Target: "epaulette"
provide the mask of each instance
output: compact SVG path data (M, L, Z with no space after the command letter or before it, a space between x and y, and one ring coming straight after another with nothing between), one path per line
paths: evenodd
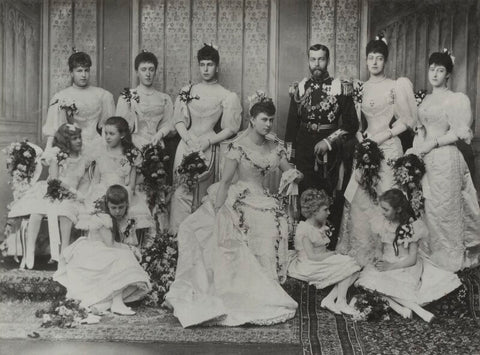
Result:
M297 82L293 82L293 83L289 85L289 94L292 98L293 97L298 89L298 87L299 83Z
M352 81L342 80L341 82L342 90L342 94L346 96L352 96L354 88L353 86L353 82Z

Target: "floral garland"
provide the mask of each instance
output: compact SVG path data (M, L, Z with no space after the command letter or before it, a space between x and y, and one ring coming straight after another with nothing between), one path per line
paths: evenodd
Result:
M158 232L153 242L149 247L142 250L142 258L140 262L141 265L150 277L152 288L145 300L145 303L150 306L156 306L160 305L174 280L178 254L178 249L176 236L168 233L169 232Z
M384 155L375 142L369 139L366 139L357 145L354 155L356 163L355 167L359 170L361 174L359 184L367 193L373 201L376 201L378 196L375 188L380 180L379 171L380 173L381 162L384 158Z
M208 168L205 155L200 151L194 151L184 156L181 163L177 169L177 173L179 178L179 184L183 185L190 191L192 191L195 185L198 180L199 175L207 171Z
M47 183L47 191L44 197L48 199L53 202L55 201L72 200L77 199L77 194L71 190L68 186L66 186L58 179L50 179Z
M279 255L278 251L280 246L280 243L283 237L282 235L281 224L280 219L286 217L287 215L284 209L284 200L276 197L276 195L270 194L265 190L265 194L270 197L276 199L278 203L278 207L273 209L269 208L260 208L250 207L261 213L265 213L269 212L273 214L277 231L277 237L275 241L275 246L276 268L277 274L280 274L283 268L280 262ZM242 230L244 234L247 234L249 227L245 221L245 214L244 209L245 204L244 200L250 192L248 188L247 188L240 192L237 196L232 206L234 210L238 215L238 227ZM248 246L248 240L245 240L245 241Z
M367 321L371 322L375 321L388 320L390 319L388 302L376 291L370 291L364 290L362 293L358 294L352 298L352 302L353 306L359 313L353 316L353 319L359 321Z
M81 324L82 321L88 317L88 310L80 305L80 301L69 299L64 300L56 301L52 303L49 309L43 309L35 311L35 316L38 318L42 318L42 322L41 327L47 328L51 327L68 328L74 328Z
M152 212L155 207L157 207L159 211L163 212L167 211L168 197L172 189L166 182L167 176L166 164L170 158L166 151L159 146L152 143L142 146L142 161L137 168L137 171L143 175L144 179L142 186L143 191L145 191L149 208Z
M238 150L242 158L243 158L247 161L255 168L260 171L260 175L264 176L270 171L272 167L268 164L267 166L262 166L254 162L248 155L241 146L234 146L232 142L228 146L228 150L230 150L234 149Z
M194 96L191 95L191 92L193 85L190 81L189 84L182 88L179 93L179 100L184 103L187 104L191 101L195 99L196 100L200 99L200 97L198 95Z
M427 92L425 89L423 89L418 91L414 94L417 105L417 106L421 106L420 105L423 101L426 96Z
M37 155L35 150L32 146L28 144L28 140L23 140L25 141L12 143L2 151L7 155L6 163L8 172L12 177L11 184L12 184L15 196L23 192L30 187L30 182L36 170L36 161Z
M424 209L424 199L421 181L426 171L424 161L415 154L408 154L393 161L389 161L389 165L394 169L394 179L396 183L406 194L415 213L416 218L420 217Z
M131 106L131 103L134 102L138 103L140 102L140 98L137 91L133 89L131 89L127 87L122 90L120 94L122 98L126 101L129 106Z

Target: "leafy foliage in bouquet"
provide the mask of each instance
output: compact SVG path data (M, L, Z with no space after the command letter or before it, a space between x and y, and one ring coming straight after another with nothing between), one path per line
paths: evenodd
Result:
M416 218L419 218L424 208L424 199L421 182L426 170L423 160L414 154L409 154L388 163L394 169L394 178L396 183L406 194L415 213Z
M427 94L427 91L424 89L420 90L419 90L414 94L417 105L418 106L422 103Z
M36 161L37 155L35 149L29 144L27 139L23 140L25 141L12 143L2 151L6 154L6 159L7 171L12 178L10 182L13 188L14 196L16 198L22 193L30 187L30 182L34 175L36 168Z
M381 161L385 158L383 153L375 142L369 139L365 139L356 146L354 157L356 163L355 168L360 171L360 179L359 184L368 194L373 201L377 200L376 186L380 180L379 171L380 173Z
M59 108L65 112L69 123L73 123L72 121L74 114L78 113L78 108L74 100L69 98L64 98L60 100L59 101Z
M389 312L390 308L387 301L378 292L372 291L362 290L361 292L353 297L352 301L354 308L360 313L352 317L356 320L374 322L374 321L389 320L390 318Z
M146 304L150 306L159 306L163 301L165 295L168 291L175 278L175 273L177 262L178 253L177 240L175 236L166 232L158 232L152 244L148 247L142 249L142 259L140 263L144 270L149 274L152 285L152 289L146 299Z
M140 101L139 95L138 94L136 90L131 90L131 89L127 87L122 90L120 94L125 100L130 106L133 101L139 103Z
M147 201L151 212L156 207L159 212L166 212L168 201L168 197L172 189L167 184L167 169L166 165L170 158L168 154L159 145L155 145L150 143L142 147L142 161L137 169L144 177L142 188L145 192L147 196Z
M126 158L131 167L138 167L142 162L142 154L140 150L134 146L133 146L126 150L125 155Z
M177 169L177 173L179 177L179 183L184 185L189 191L191 191L198 179L199 175L207 171L208 167L206 162L206 158L203 153L204 152L195 151L184 156L180 165Z
M51 327L68 328L74 328L78 326L83 319L87 318L89 312L85 308L80 306L80 301L69 299L63 299L65 300L53 301L49 308L47 309L36 310L35 314L37 318L42 318L42 322L41 327L47 328Z
M190 81L190 83L181 89L179 93L179 100L184 103L187 104L191 101L195 99L196 100L200 99L200 97L198 95L194 96L191 95L191 92L193 85Z
M67 199L72 200L77 199L77 194L71 190L68 186L66 186L58 179L50 179L47 183L47 191L44 197L52 201L62 201Z

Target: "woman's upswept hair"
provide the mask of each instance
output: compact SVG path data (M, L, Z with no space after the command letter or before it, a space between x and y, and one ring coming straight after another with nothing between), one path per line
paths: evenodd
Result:
M70 72L74 70L75 68L80 67L85 67L90 68L92 65L92 61L90 57L87 53L83 52L75 52L70 56L68 60L68 64Z
M386 62L387 58L388 60L389 51L387 43L382 40L383 36L379 36L378 39L371 40L367 45L366 48L366 56L367 56L371 53L379 53L383 55Z
M430 55L429 60L429 66L433 64L440 66L444 66L446 68L447 72L447 73L451 73L453 71L453 67L454 65L451 57L448 53L444 52L435 52Z
M69 154L71 151L71 141L74 136L81 136L82 129L72 124L64 123L57 130L54 135L52 146L54 147L58 147L61 151Z
M258 114L263 113L268 114L266 115L271 116L275 115L276 111L275 105L274 105L273 101L270 100L266 101L262 101L254 104L250 109L250 117L255 118Z
M202 61L203 60L209 60L213 61L216 65L218 65L220 60L219 52L212 46L207 44L203 44L205 45L199 50L198 49L197 56L198 62Z
M123 117L117 116L112 116L105 121L105 126L110 125L115 126L122 137L121 142L124 154L136 147L133 143L129 125L127 121Z
M134 61L134 66L135 70L138 70L140 64L143 63L151 63L154 65L155 69L156 70L158 66L158 61L157 57L152 53L147 51L143 51L137 55Z
M325 206L329 207L332 203L332 198L323 190L319 190L311 188L304 191L301 196L300 200L301 212L304 217L308 219L318 211L321 207Z

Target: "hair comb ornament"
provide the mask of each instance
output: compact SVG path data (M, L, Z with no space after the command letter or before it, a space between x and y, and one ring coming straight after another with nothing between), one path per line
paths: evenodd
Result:
M142 53L149 53L149 51L148 50L144 48L144 49L141 50Z
M212 48L218 51L219 49L219 47L218 46L213 44L212 42L208 43L205 43L204 41L204 46L207 46Z
M256 104L264 102L273 102L272 98L268 97L264 91L258 90L254 94L248 97L249 105L249 110Z
M452 51L448 50L447 48L443 48L442 53L444 53L450 56L452 63L453 64L455 64L455 57L453 55Z
M72 53L78 53L78 51L76 47L72 47Z
M69 131L75 132L77 129L77 127L73 124L67 123L69 124L66 124L67 127Z
M380 34L379 32L375 38L376 41L380 40L384 42L384 43L388 45L388 43L385 37L385 36L384 32L380 32Z

